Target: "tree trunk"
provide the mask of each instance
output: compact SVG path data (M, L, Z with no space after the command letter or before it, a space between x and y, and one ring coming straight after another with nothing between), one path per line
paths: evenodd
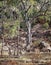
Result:
M1 55L1 57L3 53L3 49L4 41L4 21L2 21L2 44Z
M30 46L32 42L32 38L31 29L31 24L29 20L27 23L27 29L28 27L27 34L27 47L29 44Z
M19 39L20 38L20 33L19 33L19 30L20 30L20 24L18 25L18 29L17 30L18 30L17 38L18 38L17 40L17 57L19 57L19 48L18 48L19 42L20 42ZM20 23L20 22L19 22Z

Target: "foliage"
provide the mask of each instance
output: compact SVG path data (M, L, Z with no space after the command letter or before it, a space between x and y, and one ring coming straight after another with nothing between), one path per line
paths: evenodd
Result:
M43 24L43 27L47 29L49 28L49 24L46 22L47 23Z
M10 28L10 33L11 37L15 37L13 36L18 35L18 30L17 30L20 24L18 20L17 20L14 25Z
M16 31L17 30L17 25L18 25L18 27L23 27L23 28L26 28L27 27L27 25L25 25L27 21L28 22L28 21L31 22L31 26L32 26L32 23L35 23L33 25L35 25L36 24L36 19L35 18L39 17L40 19L44 19L45 18L47 23L46 23L43 25L46 28L47 27L48 29L49 25L48 24L50 20L50 16L51 16L50 14L51 14L51 11L50 11L51 9L49 1L50 2L50 0L48 1L48 0L6 0L6 1L3 1L4 2L0 1L0 5L2 10L1 13L0 13L3 17L1 18L4 21L5 24L4 24L4 28L7 28L8 30L10 30L9 34L14 37L15 34L18 33ZM15 22L14 25L11 28L10 25L13 21ZM24 22L24 24L21 23L21 25L20 24L18 24L19 22ZM20 19L17 24L17 20ZM9 22L7 22L8 20ZM2 3L4 3L2 4ZM15 12L13 13L13 12ZM3 18L4 17L4 19ZM16 19L15 18L16 17ZM3 6L4 5L4 6ZM16 22L15 21L16 21ZM48 22L47 21L48 21ZM8 24L7 24L8 23Z

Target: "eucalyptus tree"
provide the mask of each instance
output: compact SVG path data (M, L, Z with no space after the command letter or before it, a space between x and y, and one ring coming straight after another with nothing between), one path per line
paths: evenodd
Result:
M50 4L51 6L50 0L6 0L7 5L9 5L9 7L11 10L11 12L17 10L18 10L20 14L18 15L21 16L19 19L21 18L21 20L19 20L25 22L25 24L27 27L27 40L26 49L27 47L27 46L31 45L32 41L31 27L32 22L40 16L44 16L42 17L46 18L44 17L48 15L47 12L49 10ZM15 13L14 17L16 15ZM16 13L17 13L17 12L16 11Z
M31 32L31 25L35 18L36 20L37 18L37 17L41 16L45 16L43 17L48 16L46 14L50 6L50 0L14 0L11 2L11 1L9 2L8 3L12 2L10 3L12 3L13 7L15 4L15 7L19 9L20 14L22 17L22 21L24 21L27 27L27 37L28 35L27 40L27 46L32 43L32 39L31 35L32 37Z

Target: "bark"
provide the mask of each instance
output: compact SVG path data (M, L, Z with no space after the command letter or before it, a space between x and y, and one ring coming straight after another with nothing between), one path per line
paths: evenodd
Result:
M27 29L28 27L27 34L27 46L31 44L32 43L32 39L31 28L31 24L29 20L27 23Z
M19 31L20 29L20 25L18 25L18 29L16 30L18 30L18 34L17 35L18 39L17 42L18 40L17 45L17 55L19 58L19 47L18 49L19 41L20 35Z
M2 56L3 49L4 41L4 21L2 21L2 44L1 55Z

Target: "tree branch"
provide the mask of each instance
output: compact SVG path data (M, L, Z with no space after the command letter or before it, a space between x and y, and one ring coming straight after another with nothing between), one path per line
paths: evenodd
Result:
M45 16L45 15L48 10L49 4L48 3L50 2L48 1L46 2L44 2L44 3L41 7L39 12L35 13L38 15L34 16L34 14L32 18L30 21L30 22L34 20L36 18L40 16ZM42 12L43 5L44 7L46 3L47 4L48 4L48 6L46 10L45 9L44 13L39 13Z
M31 7L31 5L27 8L26 12L26 14Z
M23 9L25 9L25 5L23 1L24 0L21 0L22 6L23 4Z
M46 6L44 5L49 3L49 1L45 2L45 0L43 4L41 7L39 12L41 12L43 7Z

